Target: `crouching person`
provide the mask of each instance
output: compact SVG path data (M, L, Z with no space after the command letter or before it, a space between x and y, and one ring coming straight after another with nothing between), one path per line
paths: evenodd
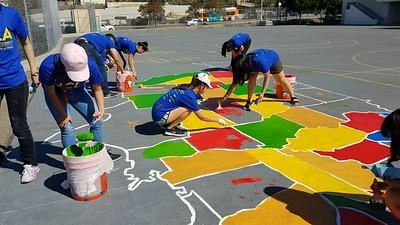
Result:
M211 88L209 73L199 73L193 77L192 82L186 85L181 85L168 91L168 92L157 100L152 109L152 119L157 123L165 130L163 135L181 137L187 135L187 130L181 126L181 122L184 121L193 111L200 120L210 122L215 122L220 124L226 126L226 122L222 119L218 118L211 118L203 114L201 111L196 98L196 94L201 94L205 93L207 89Z

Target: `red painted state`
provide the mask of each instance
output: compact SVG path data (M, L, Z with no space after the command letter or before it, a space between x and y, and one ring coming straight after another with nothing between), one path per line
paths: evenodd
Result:
M388 146L385 146L369 140L363 140L362 142L340 149L338 149L333 152L317 151L313 151L319 154L325 156L329 156L334 158L338 160L355 160L360 162L364 164L370 164L375 163L384 159L390 156L390 150Z
M241 107L243 106L240 103L236 102L228 102L230 103L225 103L222 105L222 109L216 109L215 112L220 115L225 116L233 116L240 117L242 116L244 112Z
M248 183L254 183L259 182L263 180L261 177L246 177L242 178L232 179L231 181L234 186L241 184Z
M253 140L232 128L222 128L224 129L219 129L208 131L195 133L191 133L191 137L187 138L188 142L198 150L201 151L212 149L224 148L225 149L241 149L241 148L245 142L253 142Z
M215 81L210 83L213 88L217 88L221 85L223 85L223 83L218 81Z
M212 76L214 76L216 78L220 78L233 77L233 75L231 71L213 71L211 72L210 72Z
M345 123L342 123L345 125L353 128L359 130L369 133L374 132L372 131L380 130L380 127L384 119L379 113L363 112L351 112L349 113L345 113L344 115L349 121Z
M367 215L359 212L352 209L346 208L338 208L340 214L341 224L342 225L357 225L355 224L364 225L384 225L384 223L382 223L377 220L373 219L373 217Z

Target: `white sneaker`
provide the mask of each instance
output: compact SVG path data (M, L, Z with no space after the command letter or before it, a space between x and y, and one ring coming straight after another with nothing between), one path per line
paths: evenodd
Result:
M23 184L25 183L29 183L36 179L38 172L39 174L40 168L37 166L32 165L26 164L28 165L24 165L24 170L22 171L21 182Z
M188 129L184 127L183 127L181 123L179 123L176 127L176 128L181 130L184 131L188 131Z

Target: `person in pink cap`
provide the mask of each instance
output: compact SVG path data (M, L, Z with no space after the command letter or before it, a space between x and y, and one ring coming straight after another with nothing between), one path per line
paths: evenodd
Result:
M105 112L104 105L104 98L101 86L103 81L102 76L94 60L88 57L84 49L80 46L74 43L64 44L60 54L49 55L41 64L39 69L40 79L44 89L44 94L46 103L54 119L56 120L61 132L61 141L64 148L71 146L76 144L76 133L70 116L72 108L76 109L90 125L90 131L94 136L94 141L103 142L103 116ZM86 89L86 82L90 85L96 100L96 105ZM119 159L122 155L109 153L113 160Z

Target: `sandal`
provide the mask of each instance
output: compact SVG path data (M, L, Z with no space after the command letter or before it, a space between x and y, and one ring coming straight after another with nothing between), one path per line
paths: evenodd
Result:
M300 103L299 99L297 97L293 96L292 98L291 96L290 104L293 105L299 105Z

